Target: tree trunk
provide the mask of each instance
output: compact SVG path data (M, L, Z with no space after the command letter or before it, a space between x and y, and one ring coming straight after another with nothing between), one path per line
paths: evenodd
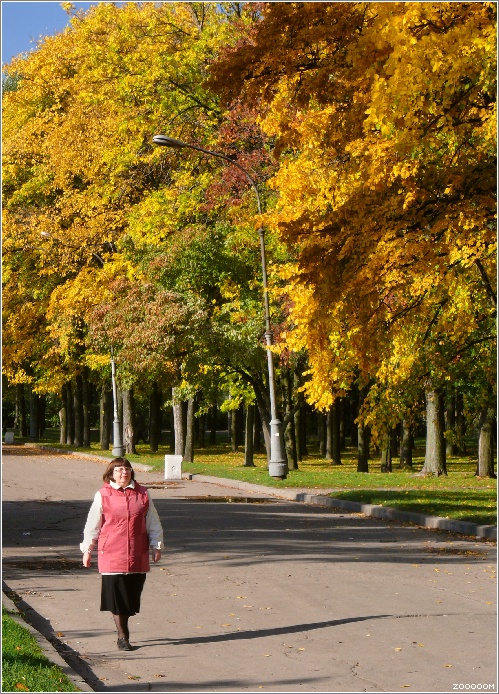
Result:
M83 380L81 374L78 374L74 380L73 398L74 406L74 445L77 449L83 446Z
M326 422L326 429L327 433L326 440L326 459L332 461L332 465L341 465L341 452L340 429L340 419L341 415L340 408L340 399L336 397L335 401L327 413Z
M245 443L245 459L244 466L254 466L254 443L255 405L249 404L246 409Z
M112 434L113 410L112 392L107 385L101 387L100 404L100 446L101 450L109 450Z
M262 449L261 442L261 433L262 427L259 409L253 404L254 419L253 434L253 451L256 453L260 453Z
M332 452L333 448L333 426L332 405L328 410L326 414L326 436L325 457L327 461L331 461L333 456Z
M381 472L386 473L391 473L393 470L393 458L397 455L398 433L398 427L391 429L389 433L384 437L381 452Z
M245 420L244 405L240 404L242 405L237 409L236 414L236 443L238 447L244 446L244 442L245 434L244 435Z
M46 427L46 395L40 395L39 398L39 439L42 439L44 435Z
M446 475L446 451L444 431L444 401L442 393L436 389L429 388L426 393L426 417L427 421L426 444L426 449L424 465L420 475L434 476Z
M66 396L66 384L63 384L61 391L61 407L58 413L59 417L60 431L59 444L66 444L67 432L67 419Z
M190 398L187 403L186 416L186 434L185 436L184 461L189 462L194 462L194 398Z
M91 401L92 397L91 389L91 385L88 379L88 369L85 369L83 376L82 387L83 385L82 394L83 420L83 447L87 448L91 448Z
M403 469L413 469L413 441L414 443L412 428L406 420L402 420L402 432L400 454L400 467Z
M230 430L231 450L233 453L239 451L239 446L243 444L243 438L244 440L243 432L244 424L243 407L242 405L230 411Z
M29 435L30 441L36 442L39 441L39 432L40 428L39 415L40 411L39 404L39 395L31 390L30 399L30 412L29 431Z
M21 438L25 438L27 435L27 429L26 406L24 391L24 384L16 384L15 418L14 425L14 429L18 431Z
M230 427L230 432L231 452L236 453L238 450L237 421L236 410L230 410L230 418L229 423Z
M270 461L270 413L268 408L259 390L255 388L255 396L257 401L257 405L259 412L260 420L262 428L267 457L267 461Z
M339 419L339 440L340 452L346 450L347 421L348 411L348 403L346 399L342 397L338 399Z
M381 450L381 466L380 471L383 473L392 473L392 457L391 450L389 446L388 442L384 442L383 446Z
M132 389L122 390L123 406L123 444L125 454L136 454L135 441L135 403Z
M357 441L358 459L357 472L361 472L368 473L369 471L368 465L369 455L370 430L368 426L359 425L357 428Z
M359 397L358 388L354 386L350 392L349 397L349 401L350 405L349 410L350 420L349 424L350 428L350 440L353 447L358 447L358 426L355 420L356 420L359 412Z
M73 388L72 381L68 381L66 384L66 401L67 431L66 444L73 446L74 442L75 428L74 413L73 396L72 392Z
M464 414L464 401L462 393L458 391L456 394L456 435L457 453L463 454L467 454L466 441L466 422Z
M304 395L300 389L303 384L303 372L305 368L304 362L300 358L293 372L293 390L296 400L294 415L296 445L297 463L301 463L308 454L307 443L307 422L306 405Z
M493 436L495 413L493 407L485 407L481 413L479 425L478 460L476 475L480 477L497 478L494 469L494 451Z
M455 398L453 390L449 388L445 402L445 429L447 433L446 438L446 456L454 456L457 452L455 424L456 426L455 407Z
M295 428L294 418L291 418L286 427L284 433L284 439L287 459L288 461L288 469L298 470L298 463Z
M317 411L317 434L318 438L319 450L320 455L324 458L326 457L327 435L327 417L324 413Z
M183 432L183 451L182 455L184 455L185 451L185 447L187 432L187 423L188 405L188 401L182 401L182 410Z
M151 452L157 452L161 441L161 434L162 418L161 405L162 397L157 382L153 382L149 400L149 445Z
M300 404L296 408L294 414L294 425L295 431L296 445L297 463L302 462L303 458L302 429L301 422L302 412L302 408Z
M289 368L284 368L282 372L281 382L284 407L284 419L288 422L284 429L284 440L289 469L298 469L297 447L294 416L293 411L293 396L292 389L291 372Z
M390 435L386 434L383 438L381 450L381 467L380 471L383 473L392 473L392 450L391 446Z
M309 455L308 444L308 429L309 409L304 402L301 408L300 425L300 438L301 454L302 458Z
M183 411L182 402L176 400L176 388L172 388L173 404L174 434L174 454L183 456L184 450L184 436Z

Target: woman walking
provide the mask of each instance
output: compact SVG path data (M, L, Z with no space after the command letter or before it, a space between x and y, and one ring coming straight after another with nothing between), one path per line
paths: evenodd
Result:
M102 576L101 601L100 611L109 611L113 614L118 634L118 650L130 651L128 619L140 611L140 600L147 573L150 569L149 556L150 550L153 562L159 561L163 544L163 532L157 511L147 489L135 482L135 475L130 463L126 458L117 458L110 462L103 476L104 485L95 495L84 530L84 538L79 547L83 553L83 565L88 568L91 564L91 555L97 543L98 569Z

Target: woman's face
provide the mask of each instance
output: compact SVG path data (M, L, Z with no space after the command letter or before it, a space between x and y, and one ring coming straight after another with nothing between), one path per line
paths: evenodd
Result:
M131 480L131 475L132 471L130 467L116 466L113 470L113 481L121 487L127 487Z

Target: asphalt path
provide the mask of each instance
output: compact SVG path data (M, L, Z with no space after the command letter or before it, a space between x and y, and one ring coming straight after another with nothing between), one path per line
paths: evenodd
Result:
M338 511L213 484L193 481L165 482L157 472L137 472L138 481L149 486L164 528L166 547L161 561L151 569L144 589L141 613L130 619L132 652L118 652L112 616L99 610L100 579L95 565L84 570L78 545L91 501L102 482L103 462L13 446L3 448L2 469L3 493L3 586L32 623L53 642L89 690L120 692L447 692L468 690L497 691L496 543Z

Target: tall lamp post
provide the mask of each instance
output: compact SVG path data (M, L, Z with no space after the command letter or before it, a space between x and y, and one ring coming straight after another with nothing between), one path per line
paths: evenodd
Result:
M111 361L110 359L111 367L112 380L113 400L114 416L113 425L113 445L112 454L116 457L123 457L124 451L122 436L121 423L119 418L118 407L117 387L116 380L116 370L113 350L111 347Z
M281 423L277 416L275 383L273 357L272 352L270 348L273 342L273 335L270 325L270 316L267 279L267 271L265 249L264 230L261 226L258 230L260 244L264 297L265 324L266 328L265 334L267 349L267 354L269 389L271 414L270 431L270 447L269 476L278 479L283 479L287 477L288 469L284 447ZM225 155L190 144L162 135L154 135L153 142L158 145L178 149L187 148L195 150L207 155L223 159L242 171L250 183L257 200L258 213L261 214L261 206L260 197L255 182L248 172L242 166Z

